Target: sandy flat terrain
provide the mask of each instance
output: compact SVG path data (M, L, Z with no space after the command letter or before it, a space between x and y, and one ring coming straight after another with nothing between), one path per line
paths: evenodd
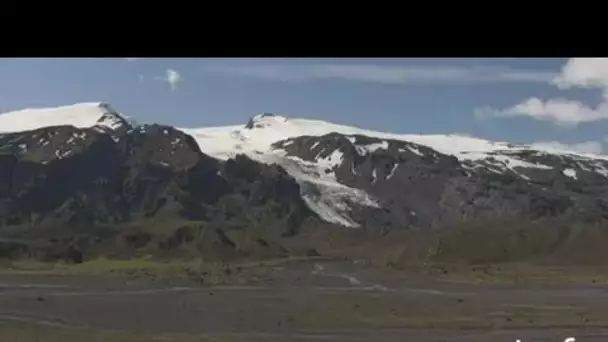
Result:
M476 285L462 283L411 281L385 273L359 269L343 263L311 263L265 268L263 277L246 284L198 285L184 281L151 280L145 277L0 273L0 338L26 330L33 334L39 329L38 341L52 341L54 333L79 334L83 331L119 331L151 336L174 336L163 340L214 341L437 341L560 341L569 336L575 336L578 341L608 341L608 285L560 285L548 286L504 285Z

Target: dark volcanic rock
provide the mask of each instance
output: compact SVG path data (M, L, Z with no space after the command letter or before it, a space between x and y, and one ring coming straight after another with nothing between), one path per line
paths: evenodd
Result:
M337 154L339 161L323 172L334 175L341 184L365 191L376 199L381 208L352 205L351 218L365 226L385 229L402 228L422 228L442 226L458 221L476 218L512 218L528 220L556 219L583 222L597 222L608 218L606 198L608 182L606 175L608 162L574 155L553 155L536 151L503 151L484 159L460 162L456 157L443 154L424 146L404 141L381 139L357 135L346 135L333 133L318 137L305 136L284 140L274 144L273 148L285 151L288 156L315 163ZM511 166L513 160L519 161L519 165Z
M96 227L110 227L146 219L163 220L195 220L220 230L251 229L260 226L275 231L277 235L293 235L306 218L315 217L301 198L298 184L280 167L263 165L241 156L223 163L202 153L192 137L171 127L159 125L149 125L113 131L98 128L80 129L70 126L49 127L31 131L0 135L0 237L17 237L31 239L56 239L62 236L102 236ZM148 234L125 235L125 246L141 249L152 241ZM185 228L163 245L164 249L193 241L192 231ZM80 260L77 249L71 247L64 254L67 258ZM20 251L18 247L11 247L10 251Z

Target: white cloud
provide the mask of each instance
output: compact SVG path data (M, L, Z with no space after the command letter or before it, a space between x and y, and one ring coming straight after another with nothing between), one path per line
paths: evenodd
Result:
M219 73L258 78L277 81L290 82L299 82L317 80L338 79L342 80L394 84L423 83L479 83L502 82L529 82L546 83L555 78L556 73L531 70L522 70L494 67L435 66L399 66L364 64L303 64L281 65L254 64L249 65L214 67L203 70L208 73Z
M168 83L171 89L172 90L176 90L178 85L178 83L182 81L182 77L179 72L173 69L166 69L165 72L165 76L158 78L162 81Z
M141 59L143 58L126 58L124 59L128 62L133 62Z
M608 58L571 58L562 69L561 74L554 79L552 83L563 89L575 87L588 88L599 88L604 89L608 88Z
M575 126L581 123L593 122L608 119L608 58L571 58L563 67L560 74L550 80L549 84L556 85L559 89L580 88L593 88L603 90L603 102L594 108L581 102L562 98L556 98L544 100L534 97L529 98L516 105L504 109L486 108L477 109L474 114L478 117L505 117L526 116L537 120L548 121L564 126Z
M536 142L530 145L534 148L545 150L558 150L562 151L564 150L571 151L577 153L582 153L601 154L603 151L603 146L601 142L597 141L588 141L579 143L571 144L566 144L555 141L547 141L545 142Z
M532 97L514 106L500 110L489 107L480 108L475 110L475 116L479 118L498 117L515 117L519 116L530 117L542 121L549 121L561 126L575 126L581 123L608 119L608 103L601 103L597 108L592 108L579 101L575 101L559 98L551 99L544 101L536 97Z

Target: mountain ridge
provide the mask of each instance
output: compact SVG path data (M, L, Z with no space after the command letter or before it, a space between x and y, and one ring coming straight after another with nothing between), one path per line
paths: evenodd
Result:
M343 227L382 232L448 227L470 219L490 219L582 223L604 222L608 217L608 157L535 149L531 147L456 135L413 135L378 132L316 120L293 118L268 113L258 114L242 125L189 129L157 124L141 124L126 118L106 103L86 103L47 109L23 110L0 115L0 237L51 236L58 230L68 237L78 227L122 225L149 219L196 222L171 226L180 232L178 240L213 239L200 244L218 246L233 253L245 253L235 234L248 241L265 241L252 244L258 248L281 236L296 236L306 227ZM139 231L132 234L147 236L144 241L160 237ZM155 241L160 246L168 246L166 241ZM201 231L212 231L205 239Z
M300 132L290 132L281 139L274 137L270 139L273 143L283 139L311 134L317 136L334 132L351 135L357 134L389 139L410 141L424 145L424 139L428 140L426 145L438 147L432 143L432 139L452 138L457 140L462 148L452 148L452 150L466 152L511 149L527 149L551 153L572 154L592 158L608 158L604 154L585 153L548 146L538 146L534 144L516 144L505 141L498 141L479 138L465 134L450 133L442 134L411 134L370 130L350 125L346 125L318 119L300 118L291 118L285 115L265 112L253 116L243 125L188 127L175 127L182 130L200 134L203 142L207 133L214 133L218 131L272 127L272 123L286 123L295 122L309 127L300 128ZM85 102L53 107L43 107L27 108L5 112L0 112L0 134L30 130L38 128L65 125L71 125L78 128L88 128L98 125L116 129L118 124L111 121L116 121L121 124L133 127L139 126L137 121L117 111L107 102L99 101L97 102Z
M204 152L221 160L225 160L238 153L244 153L261 163L278 163L287 169L304 186L310 185L325 188L325 196L313 200L308 196L309 205L322 217L327 221L349 226L361 226L339 210L329 210L329 208L349 207L354 197L357 204L369 207L378 207L377 201L366 192L357 187L353 188L344 182L331 177L331 172L324 172L328 168L336 168L342 161L339 152L325 154L319 159L311 158L310 151L301 151L300 155L286 152L290 149L286 146L298 139L321 140L325 137L337 134L346 137L360 156L386 150L389 141L404 143L403 149L395 152L400 153L408 149L420 157L420 148L424 147L431 158L438 154L453 157L470 173L480 168L498 174L511 174L530 182L531 174L538 174L555 169L555 160L552 166L543 164L538 161L554 158L570 160L574 165L583 165L580 171L597 173L603 180L608 174L607 156L580 153L550 148L536 148L531 145L517 145L506 142L498 142L455 134L443 135L439 134L425 135L399 134L373 131L316 120L291 118L280 115L260 114L251 118L246 126L230 126L194 129L182 129L195 138ZM565 168L559 172L570 178L576 177L577 171L571 168ZM367 137L371 143L366 144L362 138L358 144L356 137ZM308 145L311 149L320 146L318 141ZM321 175L311 180L310 173ZM372 178L377 170L371 170Z

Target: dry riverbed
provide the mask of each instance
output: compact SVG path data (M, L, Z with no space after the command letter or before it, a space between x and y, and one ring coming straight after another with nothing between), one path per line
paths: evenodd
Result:
M159 341L368 341L372 342L397 341L444 342L485 341L560 341L574 335L578 341L608 341L608 287L597 271L581 272L553 269L542 272L529 268L484 268L474 269L435 267L426 271L405 269L401 270L367 267L351 262L319 259L302 261L215 267L215 272L205 268L189 269L187 277L149 270L110 272L73 272L46 270L5 270L0 273L0 341L116 341L120 342Z

